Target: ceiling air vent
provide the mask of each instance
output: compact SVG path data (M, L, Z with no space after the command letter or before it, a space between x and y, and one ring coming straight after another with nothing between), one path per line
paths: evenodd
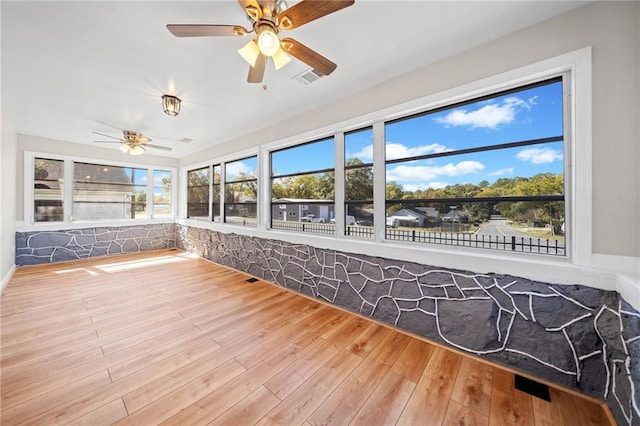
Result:
M316 81L324 76L323 74L318 71L314 69L310 69L306 71L293 77L294 80L298 81L299 84L307 85Z

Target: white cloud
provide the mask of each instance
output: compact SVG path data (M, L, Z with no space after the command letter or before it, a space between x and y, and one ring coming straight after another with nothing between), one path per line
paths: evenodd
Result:
M386 159L395 159L444 152L452 150L443 145L437 143L412 147L408 147L402 144L396 143L386 143ZM368 145L355 153L347 153L347 158L358 158L366 162L370 162L373 161L373 145Z
M559 151L549 148L529 148L521 151L516 155L517 159L524 161L528 161L534 164L540 164L551 163L555 161L563 159L563 153Z
M154 185L158 186L163 185L163 181L162 181L165 176L169 176L170 178L170 174L166 174L162 173L163 174L155 173L154 176Z
M365 162L371 162L373 159L373 145L367 145L359 151L354 153L347 153L346 156L347 159L353 158L357 158L362 160Z
M240 162L226 163L226 173L230 176L237 176L242 173L248 174L252 174L256 173L248 165L241 161Z
M443 145L435 143L428 145L422 145L414 147L407 147L404 145L397 143L386 143L386 159L395 159L429 154L450 151L452 150Z
M509 175L514 173L514 168L502 168L504 169L500 169L494 172L488 173L489 176L501 176L509 174Z
M410 182L421 182L430 181L436 179L440 176L458 176L467 174L476 173L484 169L484 165L477 161L462 161L456 164L451 163L441 166L413 166L401 165L387 171L387 181Z
M436 189L441 189L451 184L444 182L421 182L419 183L411 184L407 184L403 185L403 189L409 191L424 190L429 188Z
M485 128L494 129L501 125L509 124L514 121L518 111L525 109L530 110L530 105L535 104L535 98L531 99L531 104L517 97L508 97L499 104L495 103L487 104L478 109L471 111L463 108L455 109L445 116L436 118L435 121L446 126L468 126L472 128Z

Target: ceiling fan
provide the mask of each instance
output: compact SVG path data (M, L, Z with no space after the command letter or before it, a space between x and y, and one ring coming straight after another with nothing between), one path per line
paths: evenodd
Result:
M97 132L92 132L98 135L114 139L114 141L93 141L97 143L120 143L120 150L131 155L139 155L146 151L146 148L150 148L159 149L167 151L172 151L172 148L151 144L147 143L153 140L144 136L142 133L128 130L124 130L123 133L124 138L120 138Z
M292 30L312 21L352 5L356 0L303 0L288 9L284 0L237 0L253 25L251 30L237 25L181 24L167 24L167 28L175 37L237 36L243 36L255 32L255 37L237 52L250 64L247 82L252 83L260 83L263 78L267 58L272 57L276 70L287 64L290 60L289 54L310 66L316 71L326 76L332 73L336 69L337 65L318 53L299 42L289 37L280 39L277 34L282 30Z

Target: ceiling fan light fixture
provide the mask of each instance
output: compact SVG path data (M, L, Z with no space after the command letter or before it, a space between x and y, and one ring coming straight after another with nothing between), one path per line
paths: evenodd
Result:
M287 64L291 61L291 57L285 53L283 49L279 48L277 52L272 57L274 65L276 70L278 70Z
M260 50L257 43L255 39L250 41L237 52L254 68L258 57L260 53Z
M130 149L131 149L129 145L125 143L121 143L119 147L120 150L124 153L129 153Z
M276 54L280 48L280 41L275 31L267 25L260 27L257 42L260 52L266 56L270 57Z
M145 149L139 145L135 145L130 148L129 153L131 155L138 155L143 153L144 151L145 153Z
M165 113L171 116L176 116L179 114L181 107L181 99L175 96L164 94L162 98L163 109Z

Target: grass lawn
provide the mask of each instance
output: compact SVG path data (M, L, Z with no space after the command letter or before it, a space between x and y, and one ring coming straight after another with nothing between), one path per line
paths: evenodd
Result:
M534 238L546 239L553 240L564 241L565 239L564 235L551 235L551 228L538 228L530 227L526 225L521 225L511 222L506 222L510 227L519 232L527 235Z

